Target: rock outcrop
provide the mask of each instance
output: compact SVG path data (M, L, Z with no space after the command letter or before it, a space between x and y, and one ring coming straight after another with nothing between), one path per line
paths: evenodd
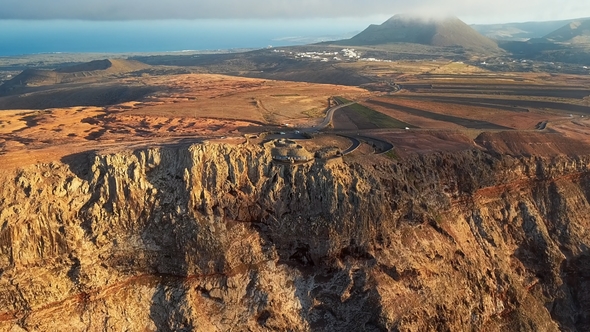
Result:
M589 157L515 157L494 155L478 150L449 154L432 154L396 161L381 157L293 165L275 163L265 147L201 144L182 147L156 148L102 155L89 153L70 156L52 164L42 164L1 175L0 200L0 331L72 330L87 331L223 331L227 330L358 331L460 331L549 331L590 329L590 234L590 177L588 173Z

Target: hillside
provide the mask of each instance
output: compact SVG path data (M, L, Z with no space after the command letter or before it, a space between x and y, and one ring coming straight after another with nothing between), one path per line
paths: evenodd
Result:
M471 27L486 37L497 40L520 41L525 41L534 38L540 38L574 21L575 20L561 20L557 21L527 22L490 24L477 24L471 25Z
M563 43L578 44L590 44L590 19L585 20L580 20L574 21L549 34L545 36L543 38L553 42Z
M136 71L148 68L149 66L136 60L114 59L107 59L103 60L97 60L75 65L59 68L55 70L56 72L73 74L83 72L87 73L92 72L97 74L102 73L116 74Z
M396 15L380 25L372 25L357 35L348 40L339 41L338 44L355 46L372 45L395 43L411 43L442 47L462 47L466 49L477 51L498 51L499 49L496 43L488 38L483 36L466 24L457 18L452 17L441 20L430 19L426 20L418 18L402 15Z
M540 38L532 38L526 41L499 41L499 46L516 56L536 61L567 63L588 66L588 52L590 49L590 19L573 20L560 28Z
M71 66L63 67L53 70L26 69L18 75L3 84L0 88L0 96L22 91L23 88L40 87L63 83L86 83L96 81L104 78L122 75L150 68L150 66L134 60L114 59L107 59L103 60L97 60Z

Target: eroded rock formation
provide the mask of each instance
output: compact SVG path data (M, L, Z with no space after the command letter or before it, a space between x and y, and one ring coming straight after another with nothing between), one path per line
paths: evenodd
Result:
M0 196L0 330L13 331L59 330L116 331L267 330L320 331L348 330L379 331L473 330L512 331L590 330L590 256L589 252L590 178L588 171L590 158L498 156L477 150L427 155L399 161L378 157L363 162L350 157L340 162L289 165L273 163L271 155L264 147L201 144L188 147L156 148L104 155L84 154L71 156L55 163L33 166L1 176Z

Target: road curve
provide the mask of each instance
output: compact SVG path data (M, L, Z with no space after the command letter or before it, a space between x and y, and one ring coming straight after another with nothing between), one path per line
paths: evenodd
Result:
M346 150L342 151L342 155L346 155L353 152L361 145L361 141L356 138L352 136L343 135L339 135L339 136L344 137L350 140L352 144Z
M317 130L322 130L329 126L332 122L334 112L339 109L355 104L355 102L350 102L345 104L339 105L332 107L328 110L324 119L317 127Z

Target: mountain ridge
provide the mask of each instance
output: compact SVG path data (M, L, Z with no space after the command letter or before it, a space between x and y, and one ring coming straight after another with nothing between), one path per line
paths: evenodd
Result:
M495 51L499 51L497 44L490 39L480 34L468 25L456 17L449 17L442 19L425 19L403 14L399 14L392 17L380 25L371 25L362 32L347 40L339 41L338 44L354 46L375 45L395 43L409 43L420 44L439 47L462 47L470 50L482 52Z
M560 28L550 33L543 37L545 39L552 42L562 43L579 44L586 44L590 43L590 19L586 19L584 20L576 20L567 24Z
M590 18L579 18L575 19L546 21L515 22L488 24L472 24L471 27L483 35L494 40L513 41L525 41L532 38L541 38L572 22L580 20L586 20Z
M58 68L53 70L39 69L26 69L16 76L0 85L0 96L9 94L27 87L39 87L64 83L78 83L109 77L121 75L150 68L152 67L137 60L115 59L102 59Z

